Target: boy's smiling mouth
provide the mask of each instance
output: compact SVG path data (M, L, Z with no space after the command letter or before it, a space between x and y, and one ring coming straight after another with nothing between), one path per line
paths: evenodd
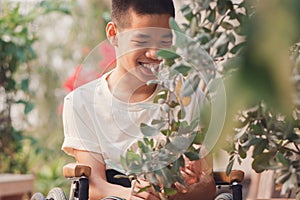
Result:
M138 62L140 66L141 66L144 73L148 75L153 75L153 72L157 72L160 64L158 63L150 63Z

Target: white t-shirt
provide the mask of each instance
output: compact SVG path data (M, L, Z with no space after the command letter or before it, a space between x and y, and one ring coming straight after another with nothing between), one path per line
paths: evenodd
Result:
M143 140L143 135L140 130L140 123L150 124L152 120L160 118L160 108L159 104L152 104L155 93L143 102L133 103L122 102L114 97L109 89L106 79L110 72L98 79L84 85L73 91L65 97L64 102L63 116L64 134L65 136L62 148L68 155L73 155L73 149L89 151L97 153L101 153L108 168L113 168L118 171L123 172L120 162L120 156L124 154L128 148L139 140ZM203 94L197 98L193 98L189 106L190 110L189 115L194 115L196 111L195 106L199 107L199 102L203 101Z

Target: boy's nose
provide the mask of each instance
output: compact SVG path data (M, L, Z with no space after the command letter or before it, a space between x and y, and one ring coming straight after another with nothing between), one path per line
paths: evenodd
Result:
M157 55L156 54L158 50L159 49L154 48L150 48L145 52L145 56L148 58L155 60L159 60Z

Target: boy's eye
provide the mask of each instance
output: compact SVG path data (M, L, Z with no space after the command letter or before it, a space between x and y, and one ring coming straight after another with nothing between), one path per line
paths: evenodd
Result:
M136 45L140 46L144 46L144 45L148 44L148 41L141 41L133 40L132 42Z
M172 45L172 41L162 41L161 44L163 47L170 47Z

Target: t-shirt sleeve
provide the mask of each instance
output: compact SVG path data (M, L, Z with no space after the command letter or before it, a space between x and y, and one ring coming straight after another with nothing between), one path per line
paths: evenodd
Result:
M95 129L93 125L92 116L93 112L88 110L86 106L78 99L75 100L73 97L74 93L70 93L70 94L66 96L64 100L63 113L63 119L64 141L62 146L62 150L68 154L74 156L73 150L75 149L80 150L89 151L97 153L101 153L100 143L98 141Z

